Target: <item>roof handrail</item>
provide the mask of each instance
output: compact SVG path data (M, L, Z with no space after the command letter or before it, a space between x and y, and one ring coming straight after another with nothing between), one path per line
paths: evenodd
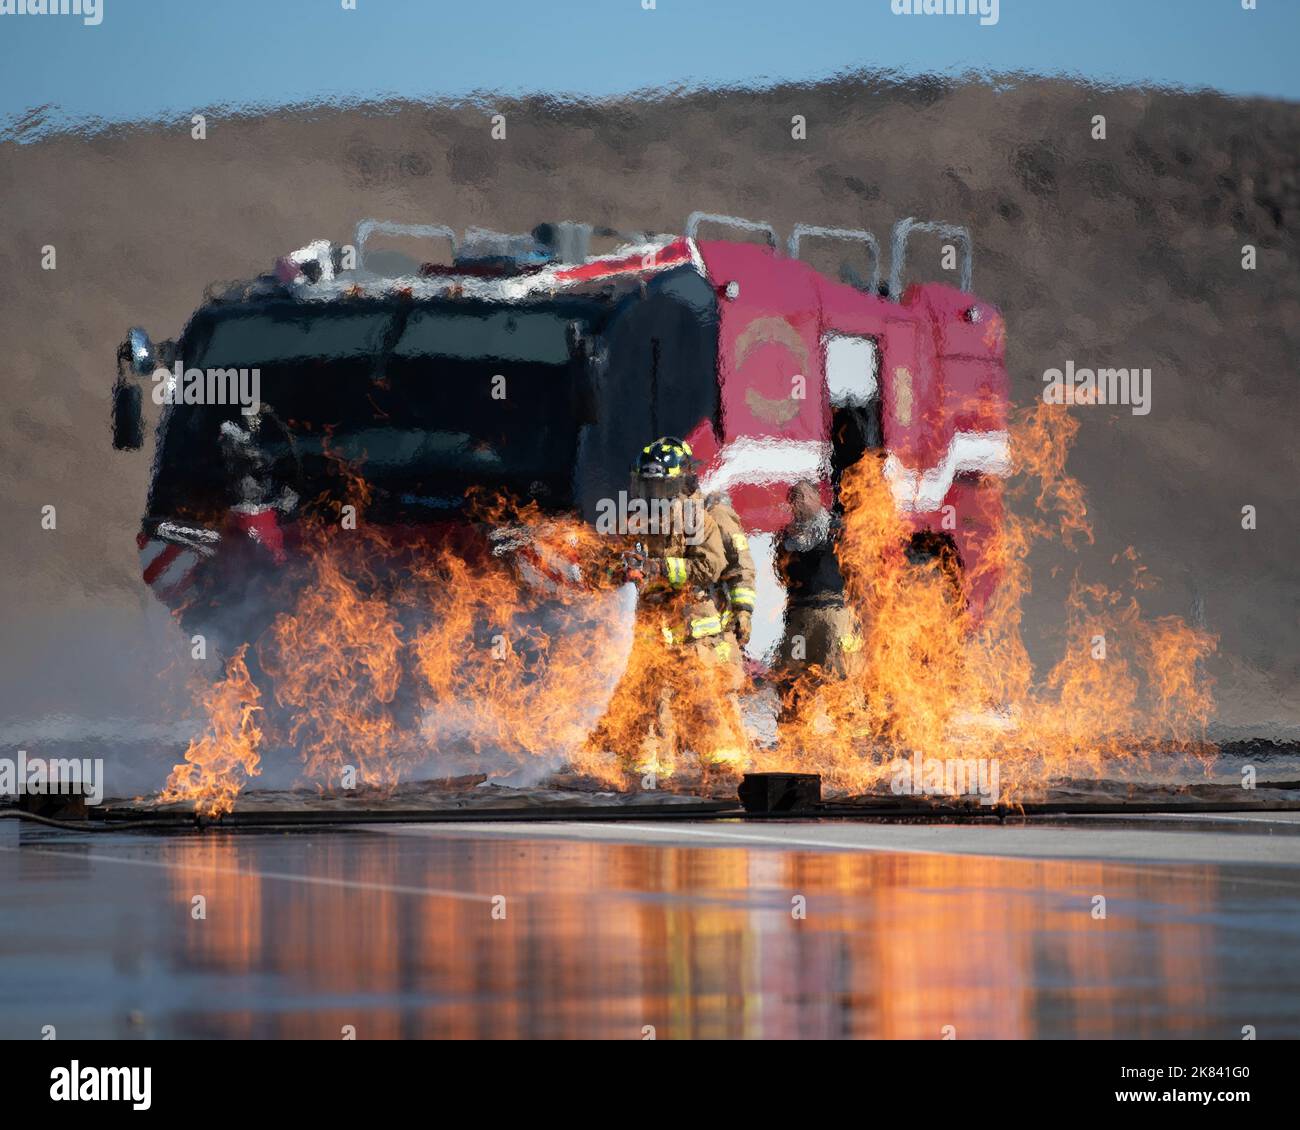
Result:
M694 240L700 224L707 222L736 228L742 230L763 233L774 251L779 247L778 237L775 229L770 223L750 220L728 215L693 212L688 218L686 224L686 238Z
M458 249L457 239L455 231L446 225L434 224L408 224L370 219L365 219L357 225L355 237L357 271L364 270L364 247L371 234L377 233L418 238L436 239L443 238L450 242L454 259Z
M880 248L878 240L873 233L864 229L843 229L796 223L788 240L788 254L790 258L798 259L801 240L804 236L866 243L871 252L872 272L867 292L874 295L878 288L881 270Z
M895 302L901 301L902 282L908 239L913 232L932 233L955 241L960 244L964 252L961 265L960 290L969 293L972 289L973 245L969 229L963 226L934 221L920 221L910 217L899 221L894 225L891 242L891 258L889 288L889 297Z

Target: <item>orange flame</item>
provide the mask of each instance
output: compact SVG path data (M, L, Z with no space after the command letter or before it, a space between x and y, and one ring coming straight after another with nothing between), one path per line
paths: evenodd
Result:
M366 590L367 569L360 540L347 531L321 532L309 557L312 573L292 612L279 614L259 645L258 657L274 684L275 702L293 713L286 738L300 752L307 776L337 785L336 772L352 765L358 782L381 787L396 784L400 771L400 728L391 710L401 677L401 627L391 602L382 594Z
M232 810L237 796L246 781L260 773L258 748L263 736L253 717L260 709L261 693L251 680L245 660L248 645L243 645L231 656L223 679L202 692L202 703L209 719L209 733L191 742L184 756L185 762L174 767L159 797L161 803L192 801L198 814L216 818Z
M583 753L581 746L602 690L615 678L623 630L600 570L609 548L591 527L575 519L543 518L533 503L519 510L502 503L476 511L475 520L505 535L497 544L500 556L483 565L447 548L415 567L399 599L422 609L422 626L413 637L412 649L428 715L458 724L458 739L476 754L490 750L520 763L568 758L573 768L615 784L618 776L612 763Z
M1067 546L1092 537L1082 485L1064 471L1065 457L1079 423L1063 411L1041 405L1021 415L1011 430L1018 477L1007 493L1034 501L1028 517L1008 512L1001 530L994 531L979 567L961 576L939 558L917 566L904 552L913 532L897 513L879 464L865 459L847 471L842 486L846 514L838 552L849 596L864 626L864 649L858 672L837 683L812 670L797 690L813 705L783 729L778 747L764 756L764 766L821 770L833 787L859 791L877 787L892 774L900 757L997 759L1003 800L1033 796L1055 777L1098 774L1113 764L1140 761L1156 746L1208 759L1212 748L1203 738L1214 704L1202 662L1214 649L1215 638L1173 617L1143 622L1136 593L1148 583L1132 549L1124 555L1134 573L1122 591L1074 580L1068 600L1065 652L1040 683L1021 637L1021 602L1031 586L1026 556L1036 541L1059 537ZM999 586L976 624L967 600L988 569L1001 573ZM983 489L1002 490L1000 483L985 482Z
M687 745L751 746L736 711L732 672L689 649L669 649L640 619L631 631L609 567L617 547L576 518L545 516L534 506L475 497L469 519L494 533L491 554L450 547L398 550L361 520L353 530L319 517L306 533L308 574L291 610L278 615L255 649L289 742L300 751L306 776L332 788L348 765L365 785L390 788L435 754L505 768L535 767L539 778L559 765L624 789L650 726L668 734L671 756ZM1067 601L1063 654L1040 680L1021 636L1022 600L1030 590L1029 552L1040 541L1092 541L1083 487L1064 467L1079 422L1062 409L1041 405L1021 414L1011 429L1018 474L1010 485L988 479L979 487L1021 504L992 532L978 567L964 572L943 555L919 563L908 556L912 527L901 518L878 461L864 458L843 476L844 521L837 551L861 632L848 679L813 670L795 688L800 710L780 727L777 745L758 754L759 768L818 770L832 790L878 789L908 757L995 759L1001 768L1002 800L1032 798L1056 777L1098 774L1117 764L1138 764L1158 747L1208 760L1213 749L1203 738L1214 704L1203 665L1216 640L1174 617L1143 621L1138 596L1150 583L1133 551L1120 555L1131 576L1116 589L1074 578ZM228 812L245 781L256 773L260 731L251 720L260 696L244 662L246 645L230 661L225 680L204 697L212 732L192 745L164 791L164 799L193 798L202 811ZM370 493L359 474L340 463L351 503L362 516ZM1000 580L978 619L971 611L971 595L993 571ZM317 515L341 506L321 497Z

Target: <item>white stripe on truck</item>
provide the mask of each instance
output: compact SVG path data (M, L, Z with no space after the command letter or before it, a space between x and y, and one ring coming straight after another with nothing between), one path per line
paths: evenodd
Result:
M918 470L907 467L892 453L886 458L883 469L899 510L927 513L939 510L957 475L970 473L1004 476L1010 473L1011 465L1008 434L1004 431L986 432L955 432L942 460L934 467ZM703 492L723 491L740 484L762 485L810 480L817 483L828 477L832 447L829 441L744 437L724 446L701 478Z

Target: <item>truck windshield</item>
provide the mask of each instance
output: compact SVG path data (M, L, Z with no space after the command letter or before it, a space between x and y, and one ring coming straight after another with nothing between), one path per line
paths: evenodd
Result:
M330 453L355 464L374 491L374 507L393 516L462 507L468 487L477 484L562 507L569 503L578 429L574 407L574 364L567 344L567 317L547 311L514 311L496 306L468 310L387 306L286 306L214 313L196 319L184 340L184 369L258 369L262 417L253 440L274 484L310 498L331 484ZM150 502L151 515L203 518L228 506L238 473L220 436L223 420L248 428L239 405L178 404L170 408Z

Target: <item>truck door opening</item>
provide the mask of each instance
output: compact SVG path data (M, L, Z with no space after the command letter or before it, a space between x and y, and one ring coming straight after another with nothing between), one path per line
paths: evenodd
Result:
M868 451L882 447L881 400L878 377L879 367L879 349L875 338L840 334L827 334L823 339L826 381L831 414L832 480L837 486L844 469L856 462Z

